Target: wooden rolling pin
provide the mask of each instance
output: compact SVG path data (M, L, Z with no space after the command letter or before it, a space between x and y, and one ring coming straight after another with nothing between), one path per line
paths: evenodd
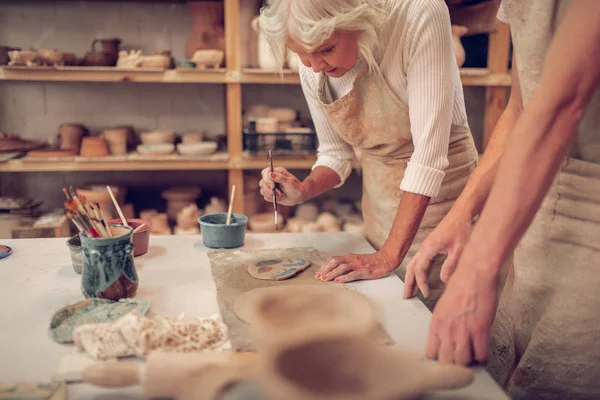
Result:
M96 363L86 368L82 374L83 382L101 387L116 388L141 385L145 396L152 398L165 397L181 400L195 399L202 400L213 400L227 386L233 383L245 381L251 377L258 359L257 353L178 353L154 352L149 355L145 363L141 365L124 361Z

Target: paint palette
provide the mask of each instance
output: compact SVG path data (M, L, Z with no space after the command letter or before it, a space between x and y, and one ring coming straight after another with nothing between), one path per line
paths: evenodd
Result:
M11 253L12 255L12 248L8 246L4 245L0 245L0 259L8 257Z
M310 266L310 261L302 258L296 258L292 259L277 259L263 260L249 266L248 271L251 276L257 279L266 280L277 280L275 281L289 279Z

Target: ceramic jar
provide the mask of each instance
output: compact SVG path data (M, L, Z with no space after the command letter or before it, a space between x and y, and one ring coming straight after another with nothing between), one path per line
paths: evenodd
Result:
M138 277L134 263L132 234L133 230L131 227L115 226L109 226L114 237L108 238L94 238L80 235L83 258L83 266L81 286L85 298L99 298L117 301L124 298L135 298L139 284Z
M60 125L57 139L59 146L60 150L75 150L79 153L83 136L87 133L87 128L80 124L73 124L69 123Z
M114 128L110 129L103 130L102 136L107 142L111 154L116 155L123 155L127 153L127 145L129 132L127 128Z

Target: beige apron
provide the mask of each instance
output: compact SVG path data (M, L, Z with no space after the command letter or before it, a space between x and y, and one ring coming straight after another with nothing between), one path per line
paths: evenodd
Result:
M381 74L367 73L364 69L357 76L349 93L334 101L326 74L321 74L318 97L327 119L340 137L353 146L361 150L363 178L362 208L366 237L376 250L381 248L388 236L397 212L401 195L400 185L410 158L414 150L410 128L408 108L396 97ZM478 156L470 131L466 127L452 126L451 131L448 157L449 164L438 196L432 198L426 211L419 229L406 257L396 272L403 281L407 264L417 251L420 244L439 223L447 213L455 200L459 196L476 165ZM439 276L442 263L441 259L434 263L429 281L431 290L428 300L420 297L431 310L444 289Z
M492 330L490 372L514 399L600 399L600 91L597 91L588 108L571 149L533 221L514 253L514 264L505 284ZM512 1L509 7L512 35L518 64L524 104L526 105L537 85L546 52L554 32L571 1L534 0L530 1Z

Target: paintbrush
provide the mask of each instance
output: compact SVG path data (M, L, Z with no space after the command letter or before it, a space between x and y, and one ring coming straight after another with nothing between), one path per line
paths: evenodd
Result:
M80 210L81 205L78 205L75 199L70 199L72 200L67 200L64 204L66 209L72 212L75 217L76 215L84 228L85 228L86 232L89 232L91 237L100 237L100 234L96 230L91 224L91 222L87 220Z
M104 226L101 221L101 218L99 214L97 209L91 203L87 203L87 207L89 207L91 215L92 215L92 219L97 228L100 232L103 238L104 237L108 237L108 234Z
M67 216L71 221L77 228L79 232L85 236L87 236L87 234L85 230L81 224L75 217L71 211L67 211L66 214Z
M280 187L278 183L274 183L273 194L273 199L274 213L275 227L277 231L278 229L278 207L276 199L276 190ZM273 162L272 157L272 152L269 148L270 171L270 172L274 172Z
M64 187L63 186L62 190L65 195L66 199L69 200L71 199L71 197L67 191L68 190Z
M112 234L112 232L109 227L107 223L102 210L99 203L96 203L96 206L99 212L101 221L108 235L108 237L113 237Z
M97 214L96 214L92 205L88 203L86 197L80 194L79 193L78 198L80 201L88 216L91 223L94 227L101 235L103 237L108 237L103 227Z

